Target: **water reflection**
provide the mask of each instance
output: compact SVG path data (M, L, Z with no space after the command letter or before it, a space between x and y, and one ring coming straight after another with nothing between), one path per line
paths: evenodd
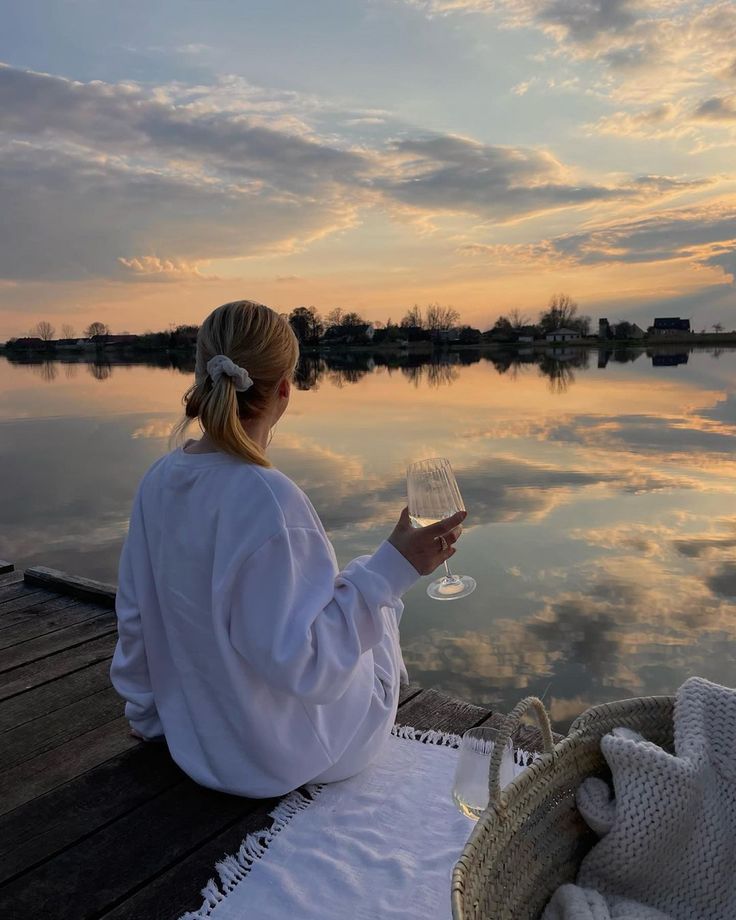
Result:
M450 385L457 381L461 368L482 362L489 364L500 374L516 380L520 372L536 368L539 374L548 381L550 393L565 394L576 381L576 372L588 370L592 359L596 360L598 369L605 369L611 362L620 364L633 363L645 355L654 367L670 367L687 364L689 355L696 351L718 358L723 348L699 349L664 345L645 349L625 346L590 348L576 347L496 348L492 350L458 350L433 355L421 354L352 352L320 354L302 354L295 374L295 385L302 391L317 389L324 380L339 388L360 383L366 376L381 370L390 374L396 370L417 388L425 386L436 388ZM145 366L172 369L188 375L194 372L194 355L161 352L145 356L97 356L93 358L72 354L50 360L41 356L13 354L5 357L11 364L28 366L49 384L56 379L59 367L64 367L65 376L71 378L79 365L84 365L95 380L103 381L111 378L115 367Z
M111 362L102 360L96 360L87 364L87 369L92 377L98 381L103 381L107 380L112 376L113 370L113 366Z
M457 606L433 604L420 582L407 596L401 637L412 678L492 706L508 708L525 692L544 693L560 728L590 703L633 695L671 692L690 673L731 684L736 652L736 515L730 513L736 470L736 351L688 351L666 346L660 349L469 351L438 355L325 354L302 356L291 406L274 435L273 461L307 491L329 531L341 562L374 548L391 528L405 499L405 462L422 456L450 455L471 513L460 546L463 568L478 579L479 589ZM154 355L146 363L112 360L0 361L0 476L13 487L0 491L0 556L24 565L43 564L113 581L132 497L143 471L168 448L168 435L193 371L193 359L176 355Z

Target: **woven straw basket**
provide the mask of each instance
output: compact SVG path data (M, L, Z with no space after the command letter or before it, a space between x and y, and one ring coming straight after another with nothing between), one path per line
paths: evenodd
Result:
M610 780L610 772L600 750L600 739L614 728L625 725L672 752L674 697L651 697L626 700L590 708L574 722L567 736L554 746L548 717L541 700L531 697L521 701L506 719L502 732L507 740L530 708L535 712L542 730L545 753L501 792L498 779L504 740L497 741L489 770L489 806L478 821L452 874L452 917L459 920L539 920L547 902L560 884L574 881L581 861L598 839L584 821L575 804L575 791L586 777L597 776Z

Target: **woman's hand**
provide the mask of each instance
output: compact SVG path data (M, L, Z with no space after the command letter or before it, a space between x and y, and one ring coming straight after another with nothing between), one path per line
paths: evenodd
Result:
M425 527L417 528L412 526L406 506L402 511L398 522L388 540L414 567L422 575L429 575L456 552L452 545L456 542L462 531L461 523L467 515L467 511L461 511L450 517Z

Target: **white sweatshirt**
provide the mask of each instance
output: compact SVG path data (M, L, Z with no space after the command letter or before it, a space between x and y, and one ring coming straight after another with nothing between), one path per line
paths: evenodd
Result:
M412 565L387 541L371 556L360 556L339 573L334 550L308 497L281 472L245 463L224 453L190 454L179 448L159 459L144 476L135 497L128 536L121 555L116 606L119 636L111 668L112 683L126 702L125 713L132 727L148 739L164 734L174 761L200 785L252 797L275 797L308 782L339 780L358 772L376 756L394 721L403 667L397 625L404 607L399 597L420 577Z

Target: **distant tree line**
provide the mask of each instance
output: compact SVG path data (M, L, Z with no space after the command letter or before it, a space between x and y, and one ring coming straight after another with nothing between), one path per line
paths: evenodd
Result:
M530 317L516 308L499 317L491 328L483 332L479 329L468 325L460 325L460 314L454 307L431 302L424 308L415 303L396 324L390 317L385 323L378 322L370 323L359 313L335 308L322 317L314 306L299 306L289 314L289 321L300 343L315 346L323 342L368 343L377 344L397 342L450 341L460 344L476 344L484 340L516 341L521 334L540 338L553 331L562 328L576 332L582 337L590 335L591 317L580 314L578 305L569 294L553 294L546 309L541 311L536 323L532 323Z
M376 345L426 342L443 347L446 343L473 345L486 341L503 343L539 339L556 330L567 329L585 338L591 331L591 318L581 313L577 302L568 293L558 293L551 297L546 308L540 311L535 322L525 311L515 308L498 317L492 326L484 331L478 328L460 323L460 314L454 307L436 302L421 306L415 303L397 323L391 317L385 322L369 321L359 311L347 311L337 306L322 316L314 306L297 306L288 315L288 320L300 344L308 346L329 345ZM195 345L198 325L184 324L170 327L167 331L148 331L133 337L123 333L129 340L125 346L144 350L166 349L182 350ZM76 338L75 327L68 323L61 324L61 339L57 339L55 326L45 319L34 324L26 338L8 340L7 347L37 347L43 350L52 350L55 343L65 341L66 346ZM626 320L610 326L609 338L624 341L634 337L639 328ZM82 338L87 340L113 335L107 323L94 321L83 330ZM715 333L723 332L723 324L715 323L712 327Z
M542 337L553 331L564 328L576 332L582 337L590 335L591 317L578 314L579 307L569 294L560 293L552 296L546 309L539 312L537 323L532 323L530 317L517 309L510 311L508 315L501 315L489 331L488 336L492 338L514 340L523 334Z

